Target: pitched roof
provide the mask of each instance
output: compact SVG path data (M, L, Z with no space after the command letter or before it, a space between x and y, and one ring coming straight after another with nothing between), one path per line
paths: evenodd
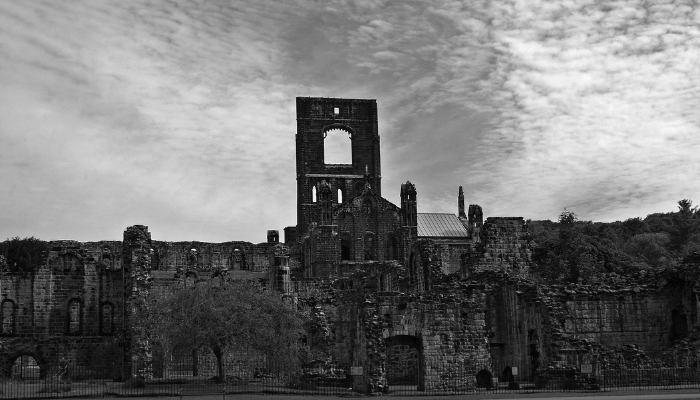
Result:
M418 237L468 237L468 233L466 229L462 224L456 215L447 213L417 213L417 221Z

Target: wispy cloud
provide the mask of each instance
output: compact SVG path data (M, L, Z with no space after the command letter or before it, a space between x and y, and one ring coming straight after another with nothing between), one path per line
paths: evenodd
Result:
M491 204L489 212L504 213L511 212L536 218L553 217L565 206L573 209L586 219L611 220L637 216L656 211L672 211L675 200L700 195L699 187L691 176L700 166L700 115L696 111L700 105L700 74L694 66L700 60L699 9L690 2L589 2L528 2L498 3L494 10L493 37L498 56L495 71L488 80L482 81L483 90L492 93L491 104L497 115L479 147L486 157L476 164L477 169L488 168L492 173L468 178L480 203Z
M459 2L405 1L247 2L182 0L166 2L0 2L0 167L0 209L0 234L86 240L119 238L125 226L136 223L149 224L156 238L175 240L264 240L265 231L295 224L294 96L377 98L379 107L385 197L397 202L399 183L408 179L418 183L421 211L452 211L458 184L464 184L469 201L481 203L488 215L521 215L531 218L553 218L565 205L587 219L618 219L671 208L677 198L700 198L693 172L698 170L699 97L700 17L695 2L533 1L481 1Z

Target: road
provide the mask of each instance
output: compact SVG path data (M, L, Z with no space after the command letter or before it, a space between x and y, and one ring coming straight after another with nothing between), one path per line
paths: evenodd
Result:
M590 400L594 399L615 400L675 400L700 399L700 389L680 389L678 390L659 390L592 393L557 393L513 394L485 394L442 396L366 396L357 395L353 396L311 396L297 395L291 396L292 400L335 400L353 398L383 398L387 400L476 400L486 399L563 400ZM238 394L226 395L227 400L255 400L274 399L283 400L291 397L280 395ZM223 400L223 395L207 395L205 396L185 396L182 400ZM93 400L126 400L122 398L101 398ZM163 400L170 399L179 399L179 397L158 397ZM133 397L128 400L144 400L152 398L143 398Z

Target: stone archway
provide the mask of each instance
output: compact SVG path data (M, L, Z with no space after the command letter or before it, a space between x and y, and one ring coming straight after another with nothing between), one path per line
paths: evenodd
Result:
M486 369L482 369L476 374L477 388L485 388L489 389L493 388L493 376L490 371Z
M11 377L14 379L28 380L29 379L39 379L41 376L41 369L38 363L34 357L30 355L23 355L16 358L13 363L11 367Z
M421 339L415 336L403 335L399 335L389 337L385 339L386 351L386 375L388 386L415 386L417 390L422 391L425 387L424 377L425 365L423 354L423 348Z

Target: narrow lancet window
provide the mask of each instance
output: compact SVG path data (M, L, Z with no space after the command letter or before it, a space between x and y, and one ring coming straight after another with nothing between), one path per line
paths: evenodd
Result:
M81 333L82 311L80 300L74 299L69 302L68 307L68 333L73 335L77 335Z

